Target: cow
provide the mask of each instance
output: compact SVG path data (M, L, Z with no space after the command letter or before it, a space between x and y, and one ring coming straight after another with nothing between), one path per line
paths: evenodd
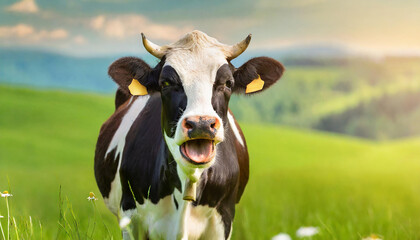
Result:
M284 67L280 62L268 57L255 57L236 69L230 62L247 49L251 39L251 35L235 45L226 45L200 31L194 30L176 42L165 46L155 45L142 34L143 45L148 52L160 60L153 69L141 59L134 57L123 57L111 64L108 73L118 86L115 99L115 111L101 127L96 147L94 167L97 184L107 207L118 218L124 240L141 237L145 239L230 239L236 204L240 201L249 177L249 158L246 142L242 131L228 105L232 93L251 95L262 91L273 85L283 75Z

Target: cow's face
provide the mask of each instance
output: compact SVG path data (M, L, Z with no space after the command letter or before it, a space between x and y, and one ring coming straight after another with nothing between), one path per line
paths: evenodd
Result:
M188 176L198 169L208 167L215 162L216 156L217 144L223 141L228 124L227 116L229 100L233 92L244 93L248 84L259 77L265 81L264 88L259 90L266 89L279 79L283 71L282 65L273 59L262 57L252 59L236 70L229 60L243 52L250 41L250 37L233 47L221 44L216 40L199 31L188 33L184 38L173 44L164 47L160 47L150 42L143 36L143 41L147 50L162 60L154 69L150 69L144 62L136 58L123 58L110 65L109 73L120 86L123 92L133 78L138 80L141 84L147 87L149 93L158 91L161 95L162 101L162 127L166 143L174 158Z
M207 167L214 162L216 152L217 144L224 140L224 120L226 117L231 90L228 86L233 86L233 76L230 70L225 56L218 49L208 48L191 50L182 49L169 52L166 56L166 60L159 78L159 83L163 106L162 117L163 128L167 144L175 158L181 160L180 163L186 167Z

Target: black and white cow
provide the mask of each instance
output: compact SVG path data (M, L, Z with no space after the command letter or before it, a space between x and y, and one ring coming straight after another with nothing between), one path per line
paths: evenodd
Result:
M280 78L284 70L282 64L273 59L265 57L253 58L237 69L229 62L246 50L252 36L233 46L222 44L200 31L192 31L175 43L163 47L153 44L143 36L143 43L146 49L161 61L152 69L141 59L130 57L120 58L109 67L109 74L119 86L115 101L116 109L112 116L102 125L97 143L95 157L95 176L106 205L119 219L124 239L137 238L139 232L147 239L230 239L236 204L240 199L248 180L249 172L248 154L245 139L239 126L228 107L229 100L232 93L247 94L249 85L256 79L265 83L256 90L265 90ZM141 96L132 96L128 88L135 78L149 94Z

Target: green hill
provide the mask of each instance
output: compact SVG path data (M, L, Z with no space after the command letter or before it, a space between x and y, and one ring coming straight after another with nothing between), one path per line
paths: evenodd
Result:
M286 60L286 71L282 79L271 88L262 94L251 97L242 97L231 102L232 109L242 121L259 123L263 122L309 128L378 140L383 140L420 135L419 121L420 111L420 73L419 69L420 59L416 58L386 58L377 62L367 59L359 58L341 59L330 59L314 58L312 62L300 66Z
M386 239L419 239L420 220L418 216L420 206L420 139L409 139L400 141L379 143L310 131L304 131L290 128L252 124L242 124L251 155L251 177L243 198L238 206L234 226L233 239L268 239L280 232L287 232L295 239L295 231L302 226L318 226L321 233L312 239L358 239L374 233ZM92 238L81 235L81 239L90 238L97 239L110 238L101 218L115 239L120 239L117 221L106 209L101 199L97 201L98 211L86 200L90 190L99 195L93 176L93 156L96 139L101 124L113 111L113 96L73 93L58 91L37 91L0 85L0 191L10 189L14 196L9 199L13 215L18 223L19 229L25 229L31 215L35 233L34 237L67 239L78 228L82 235L89 229L95 229ZM63 193L71 204L76 220L65 225L59 220L65 207L59 208L59 192L61 184ZM0 215L7 215L3 197L0 201ZM6 217L0 220L3 227L7 224ZM71 211L67 211L67 218L71 217Z

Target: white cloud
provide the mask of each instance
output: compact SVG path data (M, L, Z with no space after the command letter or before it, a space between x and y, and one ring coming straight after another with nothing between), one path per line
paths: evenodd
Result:
M124 39L131 36L136 35L140 35L141 32L145 33L147 36L151 36L153 39L157 39L169 41L174 41L178 39L187 32L194 29L190 26L180 28L172 25L154 23L145 17L140 15L128 15L110 16L100 15L91 19L90 23L90 27L102 33L111 38Z
M13 12L30 13L36 13L40 10L39 9L35 1L36 0L22 0L6 8L6 10Z
M75 43L81 45L86 43L87 42L86 38L80 35L78 35L74 37L73 40Z
M34 33L35 29L31 26L23 24L19 24L15 26L0 26L0 38L14 38L12 37L21 38L26 37Z
M36 35L34 35L40 39L64 39L68 37L68 32L65 30L61 28L57 29L55 29L51 31L44 30L38 31L40 32Z
M259 10L264 10L271 9L269 10L276 9L284 9L299 8L312 7L315 5L322 4L328 1L329 0L286 0L280 1L264 0L260 0L256 2L256 8Z
M0 26L0 39L19 40L34 42L44 40L58 40L67 38L69 34L66 30L61 28L50 30L37 30L33 27L29 25L25 24L18 24L14 26Z
M253 47L257 49L272 49L283 48L291 46L298 44L304 44L304 42L302 41L294 40L283 38L272 38L268 39L262 39L253 43Z
M90 25L93 29L97 30L101 30L104 26L105 22L105 16L101 15L100 15L96 17L91 20Z

